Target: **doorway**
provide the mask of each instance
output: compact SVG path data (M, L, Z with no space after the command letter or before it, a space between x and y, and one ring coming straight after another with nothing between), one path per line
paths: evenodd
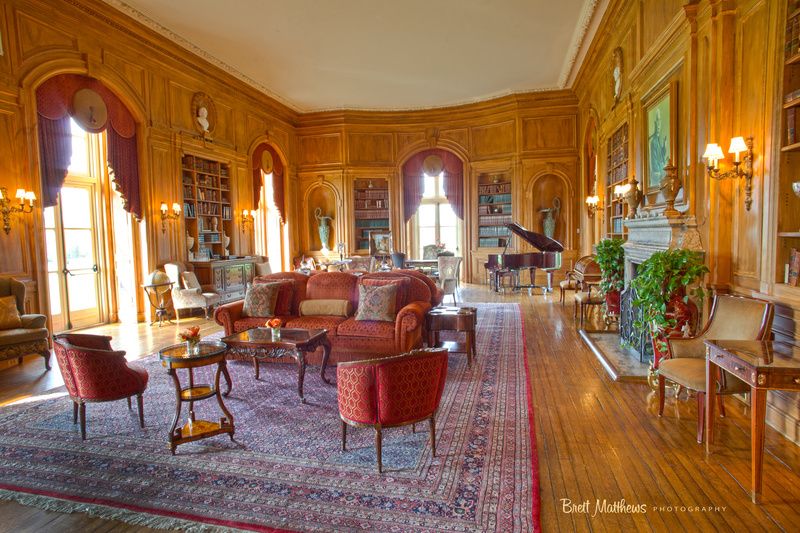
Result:
M84 328L115 320L136 322L138 307L136 289L134 228L130 213L124 212L119 194L112 187L105 156L105 133L89 134L71 120L72 157L67 176L55 206L44 209L44 219L49 299L53 332L59 332Z

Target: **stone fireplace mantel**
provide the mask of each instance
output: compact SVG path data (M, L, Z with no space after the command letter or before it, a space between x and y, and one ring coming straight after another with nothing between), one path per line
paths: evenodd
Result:
M635 275L635 268L656 252L671 249L686 249L704 252L699 234L696 219L692 216L668 217L658 215L654 216L627 219L623 222L628 229L628 241L623 245L625 257L625 283L626 287Z

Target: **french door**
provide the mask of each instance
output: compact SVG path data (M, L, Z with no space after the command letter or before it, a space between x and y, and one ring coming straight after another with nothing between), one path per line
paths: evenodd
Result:
M67 182L60 192L58 204L44 210L50 304L53 326L56 332L91 326L102 322L100 263L98 251L98 239L96 204L96 185L92 183Z

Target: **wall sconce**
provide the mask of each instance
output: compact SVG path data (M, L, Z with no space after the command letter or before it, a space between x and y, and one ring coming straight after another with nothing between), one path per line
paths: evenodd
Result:
M629 213L627 218L635 218L639 207L643 199L643 193L638 187L638 182L634 176L631 176L627 183L615 186L613 193L617 198L625 200L629 207Z
M707 160L707 173L709 177L717 180L745 178L745 207L749 212L752 202L752 188L753 166L754 153L753 152L753 136L749 137L745 140L742 136L737 137L732 137L729 152L735 154L735 158L733 163L734 168L723 172L719 167L719 163L724 157L723 151L719 145L715 143L709 143L702 157ZM744 152L743 161L739 159L742 152ZM744 169L740 168L744 162Z
M167 220L174 220L179 218L181 214L181 206L177 203L172 203L172 213L168 213L168 207L166 203L162 202L160 207L160 211L162 224L162 233L166 233L166 224Z
M242 210L240 225L242 233L246 231L246 226L249 224L253 224L254 218L253 212L246 210Z
M24 189L17 189L15 196L18 202L18 206L11 205L11 198L8 197L7 189L3 186L0 190L0 213L2 213L3 223L3 229L7 236L10 233L11 227L10 223L11 215L18 213L24 214L33 212L33 204L36 199L35 193ZM25 206L25 200L29 202Z
M585 197L585 202L587 206L588 216L589 218L593 218L596 211L597 211L599 203L599 196L595 195Z
M615 186L613 193L616 198L620 199L626 196L626 194L630 191L631 187L630 183L626 183L624 184Z

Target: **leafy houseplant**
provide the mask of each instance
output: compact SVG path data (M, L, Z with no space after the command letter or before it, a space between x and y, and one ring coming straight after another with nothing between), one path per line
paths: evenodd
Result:
M618 315L620 310L620 294L624 287L624 258L623 239L604 239L597 244L595 249L596 253L596 259L601 271L600 289L605 296L606 304L606 312L611 314Z
M709 271L703 262L702 253L683 249L674 249L655 253L640 265L637 275L630 283L637 293L633 304L640 309L641 317L634 322L634 327L641 332L649 329L653 337L654 365L657 369L659 359L667 352L665 339L671 331L679 330L697 314L696 306L688 300L691 295L702 301L706 293L698 286L687 292L687 288L699 280Z

